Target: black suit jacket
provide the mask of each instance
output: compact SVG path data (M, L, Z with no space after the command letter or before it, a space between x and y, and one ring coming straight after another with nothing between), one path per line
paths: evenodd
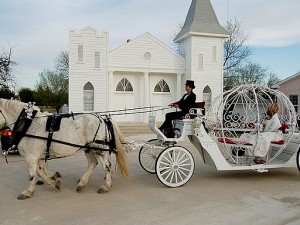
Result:
M182 98L177 102L173 103L174 104L178 104L179 108L183 111L181 112L188 113L191 108L195 108L196 94L192 92L184 94ZM184 99L187 94L188 96L187 95L186 99Z

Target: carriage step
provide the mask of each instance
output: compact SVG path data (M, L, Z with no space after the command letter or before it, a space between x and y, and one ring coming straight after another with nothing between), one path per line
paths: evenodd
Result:
M147 134L153 134L153 131L149 128L147 123L135 122L119 122L117 123L124 137L135 136Z

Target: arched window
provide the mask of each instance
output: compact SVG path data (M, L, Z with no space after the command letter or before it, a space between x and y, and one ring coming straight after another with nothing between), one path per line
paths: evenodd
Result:
M93 111L94 109L94 89L93 85L89 82L88 82L84 85L83 92L83 110L86 111Z
M211 101L212 95L211 90L209 86L206 86L203 91L203 101L205 101L205 106L208 107L211 105Z
M133 89L131 83L127 80L129 79L123 78L118 84L116 88L116 91L125 92L133 92Z
M154 89L154 92L170 92L170 90L168 85L162 78L156 85Z

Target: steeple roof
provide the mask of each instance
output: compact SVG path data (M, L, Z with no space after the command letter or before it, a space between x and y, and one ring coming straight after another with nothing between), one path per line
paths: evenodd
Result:
M224 28L220 25L213 8L211 4L210 0L192 0L185 22L183 27L177 36L175 37L174 42L177 42L184 38L188 35L192 33L200 35L206 35L210 34L214 35L227 37L229 35L228 34Z

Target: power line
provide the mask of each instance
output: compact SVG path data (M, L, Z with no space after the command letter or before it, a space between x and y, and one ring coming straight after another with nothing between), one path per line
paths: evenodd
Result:
M227 21L229 21L229 0L227 0Z

